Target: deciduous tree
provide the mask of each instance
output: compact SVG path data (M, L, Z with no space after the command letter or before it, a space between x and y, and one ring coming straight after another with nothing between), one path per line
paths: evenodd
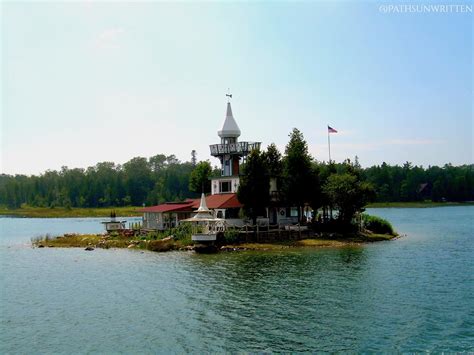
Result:
M338 209L338 220L345 225L349 225L356 212L362 211L364 206L371 202L375 196L375 192L371 184L366 182L361 182L356 175L347 173L329 175L326 183L323 187L323 191L328 197L331 204Z
M209 193L211 190L211 183L210 179L212 174L212 167L209 161L202 161L197 163L195 167L191 173L189 179L189 190L198 193Z

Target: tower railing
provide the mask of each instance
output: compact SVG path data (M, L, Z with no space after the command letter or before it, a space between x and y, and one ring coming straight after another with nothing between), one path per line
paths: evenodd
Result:
M210 145L210 151L212 156L218 156L224 154L229 154L248 155L251 151L255 149L259 150L260 148L261 142L238 142L236 143L222 144L218 144Z

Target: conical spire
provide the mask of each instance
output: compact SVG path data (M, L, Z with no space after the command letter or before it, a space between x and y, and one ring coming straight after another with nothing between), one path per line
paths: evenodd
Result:
M200 205L195 215L191 218L189 220L193 221L197 220L208 219L214 219L214 217L211 210L209 210L206 203L205 195L206 194L202 193L200 204Z
M199 208L198 208L197 212L210 212L210 211L207 206L206 202L205 195L206 194L202 193L200 204Z
M239 137L241 133L241 132L233 116L230 102L227 103L227 108L226 117L223 124L222 128L218 133L218 134L221 138L226 137Z
M227 117L232 117L233 119L233 115L231 105L229 101L227 104L226 118Z

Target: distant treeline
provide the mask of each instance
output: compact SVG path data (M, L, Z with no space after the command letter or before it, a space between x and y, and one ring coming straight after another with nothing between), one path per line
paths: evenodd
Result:
M379 202L405 202L429 200L437 202L442 201L453 201L457 202L470 201L474 201L474 165L451 166L451 164L447 164L442 167L435 166L431 166L425 169L421 166L414 166L408 162L401 166L391 166L384 163L381 165L363 169L363 178L374 185L376 190L376 200Z
M0 205L5 205L11 208L17 208L24 204L41 207L94 207L127 206L131 205L140 206L144 203L148 205L157 204L166 201L180 200L192 196L198 196L189 190L189 177L194 168L194 164L190 162L180 162L174 155L168 156L159 154L148 159L140 157L134 158L122 165L118 165L111 162L103 162L86 169L71 169L64 167L59 171L47 171L39 176L11 175L0 175Z
M190 175L195 166L195 159L191 162L180 162L174 155L168 156L159 154L148 159L140 157L134 158L122 165L107 162L99 163L95 166L84 169L71 169L64 167L59 171L47 171L39 176L11 175L0 174L0 204L12 208L19 208L23 204L41 207L96 207L153 205L167 201L176 201L198 196L196 192L190 191L189 182ZM424 200L441 201L474 201L474 165L453 166L448 164L443 167L432 166L427 169L407 163L402 166L391 166L384 163L379 166L362 169L362 180L372 183L376 191L376 201L381 202L420 201ZM343 169L343 165L336 164L335 169Z

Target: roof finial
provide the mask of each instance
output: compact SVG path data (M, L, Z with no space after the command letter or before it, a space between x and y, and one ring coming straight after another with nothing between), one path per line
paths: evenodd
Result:
M240 136L241 133L239 128L233 116L232 111L230 100L232 98L232 94L230 94L230 89L229 92L226 96L228 98L226 114L226 119L225 117L224 123L221 130L218 131L218 133L219 137L232 138L232 137L236 138Z
M228 102L229 104L231 97L232 99L232 94L230 92L230 88L228 88L228 94L227 92L226 97L228 97Z

